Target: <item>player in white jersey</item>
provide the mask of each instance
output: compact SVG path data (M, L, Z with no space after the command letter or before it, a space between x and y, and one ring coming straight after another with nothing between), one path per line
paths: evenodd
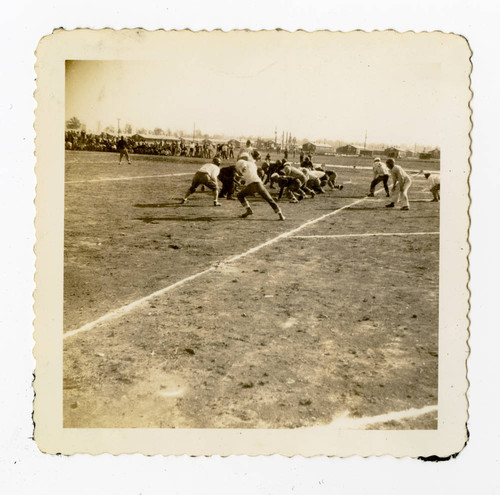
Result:
M388 187L389 171L386 165L377 157L374 161L373 167L374 177L370 185L370 192L367 197L374 197L375 188L378 183L383 182L383 186L385 190L387 197L390 197L389 189Z
M256 163L249 157L247 153L243 153L236 164L236 169L239 174L241 174L246 186L236 195L241 204L246 208L246 212L242 216L243 219L253 214L253 211L250 206L246 197L257 193L272 207L275 213L277 213L280 220L285 220L285 218L276 202L274 200L263 184L258 172ZM258 160L260 158L260 154L255 150L252 155L253 158Z
M408 191L412 183L411 179L401 166L395 164L394 159L389 158L386 162L392 176L393 183L392 190L392 199L391 203L387 204L386 207L394 207L396 203L400 201L401 195L404 202L404 204L401 209L404 210L409 210Z
M191 186L186 193L184 198L180 204L187 204L187 198L196 191L197 187L201 185L206 186L214 192L214 206L222 206L218 201L219 190L217 181L220 171L219 166L221 162L218 157L213 157L212 163L208 163L204 165L194 174Z
M440 176L437 174L432 174L428 172L427 172L423 174L429 182L430 190L433 196L432 202L438 202L440 199Z
M321 185L321 179L325 174L321 171L312 170L305 167L300 168L300 169L306 177L306 186L311 190L318 193L325 193Z

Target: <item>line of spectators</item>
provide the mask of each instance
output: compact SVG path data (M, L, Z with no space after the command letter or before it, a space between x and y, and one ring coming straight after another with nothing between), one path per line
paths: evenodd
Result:
M157 141L140 141L129 138L124 138L128 151L135 154L140 154L193 157L208 158L215 156L220 156L224 159L234 158L234 148L233 143L223 143L215 144L208 141L200 142L192 142L181 139L178 141L171 141L158 139ZM65 149L70 150L117 152L119 137L103 133L99 135L79 131L67 130L65 136Z

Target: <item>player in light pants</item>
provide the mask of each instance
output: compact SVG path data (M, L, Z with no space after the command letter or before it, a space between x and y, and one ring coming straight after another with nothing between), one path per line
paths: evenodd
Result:
M392 202L386 205L386 207L394 207L397 202L399 202L401 195L404 202L404 204L401 209L404 210L409 210L409 202L407 194L412 182L411 179L401 166L395 164L394 159L389 158L386 163L391 173L393 182L392 193Z
M249 157L247 153L243 153L236 164L236 170L242 175L245 182L245 187L236 195L243 207L246 207L246 211L241 217L245 218L253 214L253 212L246 198L246 196L252 195L256 193L266 200L273 209L275 213L277 213L280 220L285 220L285 218L276 202L274 200L263 184L261 179L258 174L257 167L254 161ZM254 159L258 159L260 156L258 152L254 151L252 155Z
M213 191L214 202L214 206L222 206L218 201L219 190L217 181L220 171L219 166L221 162L218 157L214 157L211 164L209 163L202 166L194 175L191 186L186 193L184 198L182 199L181 204L186 204L189 196L195 192L199 185L206 186Z

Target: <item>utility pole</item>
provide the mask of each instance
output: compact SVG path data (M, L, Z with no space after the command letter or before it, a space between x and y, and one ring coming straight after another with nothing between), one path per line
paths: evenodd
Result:
M122 119L118 118L117 119L118 124L117 129L117 134L120 134L120 120Z
M277 126L275 126L275 139L274 141L275 145L275 149L277 146Z
M364 145L364 149L366 149L367 137L367 130L365 130L365 136Z
M194 143L195 135L195 122L193 125L193 141Z

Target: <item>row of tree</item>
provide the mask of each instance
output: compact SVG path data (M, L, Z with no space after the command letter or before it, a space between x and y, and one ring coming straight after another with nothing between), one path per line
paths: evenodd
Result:
M179 137L192 137L194 135L181 130L174 131L170 129L164 129L157 127L151 132L151 129L140 128L136 130L137 134L171 135L175 134ZM85 130L85 126L77 117L73 117L66 121L66 129L71 130ZM123 127L119 129L119 132L128 135L133 134L133 129L131 123L126 123ZM103 131L112 134L116 134L118 129L110 124L103 129ZM209 138L209 134L204 134L200 129L196 129L194 133L195 138ZM212 136L216 138L218 136Z

